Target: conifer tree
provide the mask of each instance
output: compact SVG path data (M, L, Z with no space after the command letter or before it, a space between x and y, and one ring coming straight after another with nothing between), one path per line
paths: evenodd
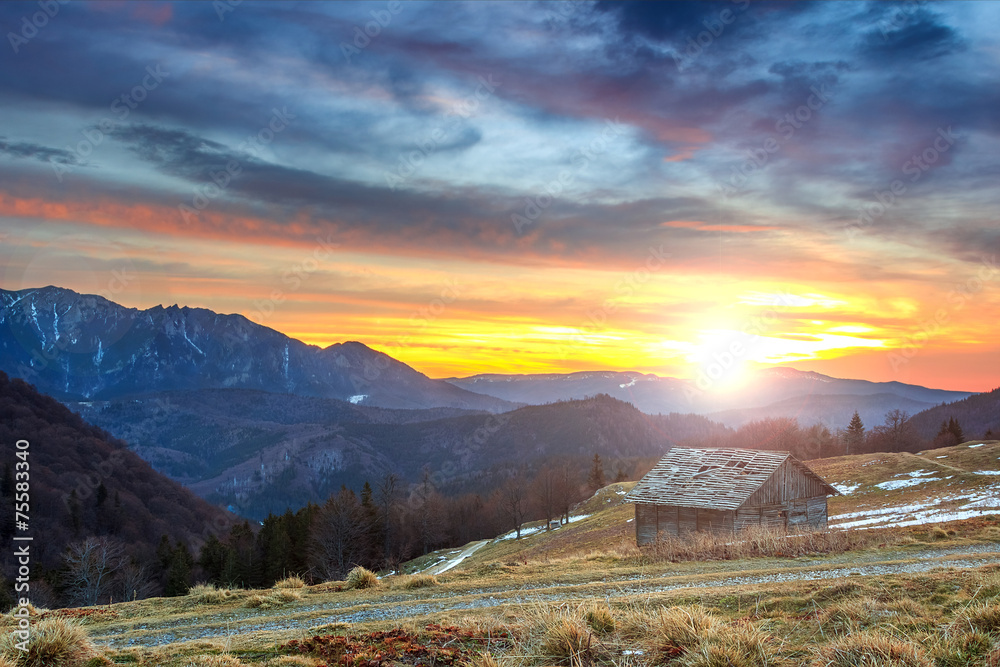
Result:
M606 485L605 473L604 472L603 463L599 455L595 453L590 472L588 476L588 487L595 492Z
M864 442L865 432L865 428L857 410L856 410L852 417L846 432L845 439L845 454L848 455L859 452Z

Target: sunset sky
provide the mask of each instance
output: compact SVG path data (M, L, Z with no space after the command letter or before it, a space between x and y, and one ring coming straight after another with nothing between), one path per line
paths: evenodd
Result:
M717 363L734 382L748 369L779 364L834 375L978 391L1000 386L1000 2L931 2L507 3L126 3L0 3L0 288L15 290L53 284L137 307L177 304L238 314L317 346L357 339L433 376L615 369L692 378Z

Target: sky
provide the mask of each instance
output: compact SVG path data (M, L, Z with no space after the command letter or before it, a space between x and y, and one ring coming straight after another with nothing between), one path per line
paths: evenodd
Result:
M11 290L57 285L138 308L176 304L239 314L311 344L361 340L434 377L631 369L678 377L707 378L720 389L745 382L754 368L782 365L834 375L980 392L999 386L1000 252L1000 3L982 2L518 2L434 3L94 2L0 2L0 288Z

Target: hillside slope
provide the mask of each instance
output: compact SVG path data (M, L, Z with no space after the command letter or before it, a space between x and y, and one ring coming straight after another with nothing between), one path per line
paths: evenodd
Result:
M73 405L89 421L128 441L135 451L161 471L186 484L202 496L256 518L323 499L344 484L358 491L366 479L374 483L388 471L399 473L405 481L416 483L426 466L441 491L487 491L504 477L505 471L555 458L570 458L582 465L597 452L611 465L616 461L659 457L670 445L724 431L720 426L695 415L648 416L629 405L606 396L544 406L531 406L498 415L443 409L424 411L400 411L377 409L333 400L238 390L213 390L198 392L180 392L116 401L90 401Z
M56 569L67 544L90 535L109 535L129 545L133 555L141 559L151 558L162 535L194 545L212 534L223 534L235 518L214 507L180 485L159 474L124 445L79 418L56 400L40 394L26 383L0 372L0 449L5 477L0 515L0 539L7 542L15 532L13 475L17 461L17 441L28 441L30 532L33 537L33 566ZM0 558L5 576L9 579L17 567L10 548Z

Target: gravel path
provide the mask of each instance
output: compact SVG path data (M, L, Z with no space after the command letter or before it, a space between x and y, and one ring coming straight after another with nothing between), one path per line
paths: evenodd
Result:
M1000 545L985 544L905 552L894 551L882 558L875 552L848 563L837 557L805 563L789 562L780 572L755 573L745 570L738 574L723 571L701 575L666 571L591 582L484 588L458 594L472 599L459 602L450 601L456 594L445 592L429 595L417 600L407 595L386 596L369 603L353 601L329 602L289 609L294 616L275 620L274 612L244 609L202 616L195 620L179 619L161 623L94 631L93 637L96 642L116 648L131 646L150 646L219 638L257 631L305 631L309 628L329 624L392 620L456 610L478 609L514 604L593 598L608 599L683 589L695 590L731 586L831 579L853 576L883 576L893 574L926 572L940 567L971 568L998 562ZM601 590L566 590L576 587L590 587L603 584ZM119 637L148 629L149 634L139 637ZM312 615L325 610L328 614ZM772 563L767 569L777 569Z

